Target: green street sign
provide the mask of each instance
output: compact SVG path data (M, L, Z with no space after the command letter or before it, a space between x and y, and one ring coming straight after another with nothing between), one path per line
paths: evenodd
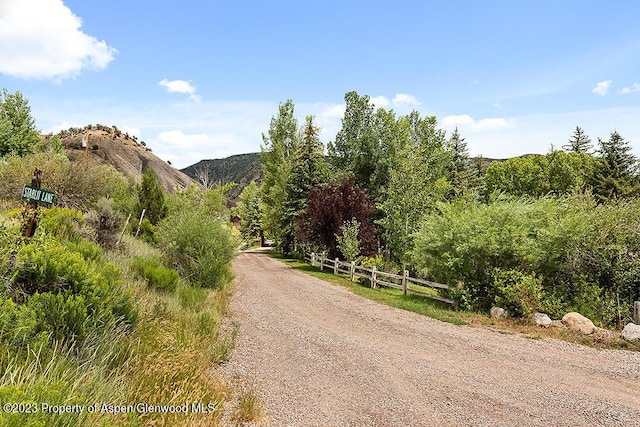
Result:
M22 192L22 199L30 202L34 202L43 205L47 207L51 207L54 201L55 193L42 189L25 185Z

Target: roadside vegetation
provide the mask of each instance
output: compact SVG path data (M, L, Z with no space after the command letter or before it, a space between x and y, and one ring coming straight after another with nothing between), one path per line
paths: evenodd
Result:
M251 219L240 224L244 239L256 238L260 229L284 255L300 258L311 252L353 261L399 275L406 269L413 275L450 286L441 295L454 300L460 309L486 315L493 306L504 307L513 319L528 319L534 312L543 312L558 320L567 312L577 311L591 319L596 326L617 331L633 320L633 303L640 299L640 208L637 197L640 190L638 159L632 154L630 144L617 130L593 143L582 128L577 126L561 149L552 148L547 154L533 154L501 161L486 162L482 157L470 158L464 137L456 130L448 135L438 127L436 117L424 117L415 111L405 116L373 105L368 96L349 91L345 96L346 109L341 129L326 147L320 142L311 116L300 127L292 100L282 103L263 137L262 155L265 177L260 187L246 187L236 211L240 217Z
M227 360L234 345L235 328L225 320L232 276L230 264L240 240L229 224L224 189L202 190L194 186L170 195L161 189L152 171L148 170L141 184L135 184L110 167L90 164L88 168L69 161L56 138L3 139L6 134L34 135L21 127L32 129L28 105L21 96L8 96L5 91L2 108L10 101L12 108L0 109L2 122L0 137L0 366L0 402L8 406L0 413L0 426L220 425L224 412L232 412L239 424L260 411L245 409L252 396L247 390L216 376L214 366ZM56 192L55 207L38 209L38 226L32 238L22 237L23 212L33 215L19 199L23 185L29 184L35 167L42 170L42 187ZM139 229L137 219L125 229L125 217L139 218L144 208L146 217ZM51 407L79 408L62 414L53 413ZM6 112L20 112L26 120L18 120ZM174 409L169 412L153 409L169 405Z
M383 287L372 289L365 281L358 281L352 282L347 274L342 274L335 275L332 271L322 270L294 257L286 256L274 250L269 252L270 256L283 262L295 269L332 284L347 289L353 293L379 303L409 311L448 323L460 326L480 326L488 328L502 334L520 334L531 339L553 338L597 348L610 349L620 349L640 351L640 342L634 341L626 341L614 335L601 335L587 336L583 334L565 329L553 328L541 328L522 320L506 319L494 319L476 311L470 310L454 310L447 304L418 295L411 295L404 296L401 290Z

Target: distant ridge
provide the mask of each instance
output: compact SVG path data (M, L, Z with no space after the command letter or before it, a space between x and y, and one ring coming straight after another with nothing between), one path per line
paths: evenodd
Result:
M264 174L261 163L261 153L248 153L244 154L233 155L227 158L202 160L181 170L184 173L196 181L204 185L219 183L226 184L234 182L239 184L229 192L230 199L235 200L242 191L242 189L252 181L261 182Z

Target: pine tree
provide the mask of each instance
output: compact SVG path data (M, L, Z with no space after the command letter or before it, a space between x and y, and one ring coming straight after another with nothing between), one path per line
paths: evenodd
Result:
M583 129L578 126L577 125L574 134L570 138L567 145L566 143L562 148L566 151L575 152L584 152L586 153L594 147L591 143L591 139L585 134Z
M448 148L451 153L451 164L449 170L449 180L453 187L453 191L455 195L465 194L474 189L478 189L480 184L477 170L472 163L469 154L465 138L461 138L457 126L448 141Z
M320 128L316 127L313 122L313 116L306 116L305 125L301 133L300 141L293 156L291 174L286 187L287 198L284 204L284 209L281 215L281 227L283 231L282 250L287 253L291 251L295 235L294 219L304 210L311 189L317 187L326 182L328 171L324 158L324 146L319 137Z
M599 148L597 152L599 158L601 162L600 167L596 176L595 193L602 200L613 198L629 196L638 193L638 179L637 175L638 167L638 160L631 152L631 148L629 144L617 131L613 131L608 140L603 140L598 137Z
M155 173L151 168L147 168L142 178L142 181L138 189L138 201L136 209L138 217L140 215L143 209L145 209L145 218L148 219L151 224L157 225L160 220L164 218L167 214L168 209L165 202L164 193Z

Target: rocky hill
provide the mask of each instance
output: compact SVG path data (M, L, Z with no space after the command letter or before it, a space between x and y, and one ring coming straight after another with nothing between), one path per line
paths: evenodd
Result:
M139 141L134 137L120 131L115 126L109 127L101 125L89 125L84 128L73 128L63 131L58 134L65 148L67 156L73 161L84 161L86 152L88 155L88 161L110 164L126 176L132 176L138 183L147 168L151 168L156 174L160 182L166 190L172 192L177 189L184 188L195 181L179 170L174 168L166 162L156 156L145 145L144 141ZM88 150L82 147L82 138L89 134Z

